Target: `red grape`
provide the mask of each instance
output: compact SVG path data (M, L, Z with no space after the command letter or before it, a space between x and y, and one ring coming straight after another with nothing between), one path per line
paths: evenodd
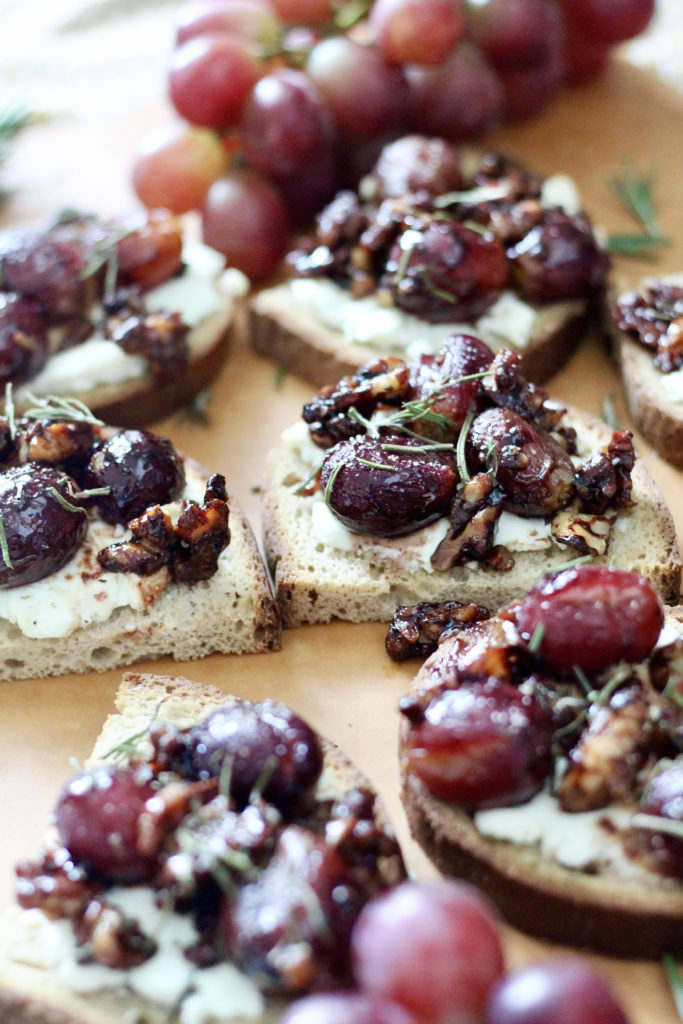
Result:
M190 39L175 50L169 72L169 96L179 114L193 124L221 130L236 124L240 117L247 97L259 75L259 65L245 43L237 37L216 33Z
M558 11L552 0L485 0L469 6L469 28L471 37L493 63L502 66L518 64L538 63L548 56L557 31Z
M554 577L536 584L522 601L517 611L517 625L523 639L528 642L535 633L541 636L538 654L549 669L562 673L570 672L575 665L590 676L622 660L636 664L648 657L657 642L663 623L663 613L657 595L649 581L632 572L599 565L586 565L563 571Z
M486 1008L484 1024L627 1024L627 1017L602 979L588 964L577 957L556 957L545 962L524 967L510 974L496 985L492 992Z
M407 86L401 71L388 63L376 48L358 43L347 37L340 36L327 39L315 46L309 55L306 71L327 102L342 132L353 138L371 136L389 131L398 131L403 123L407 97Z
M277 178L290 175L306 165L311 159L319 157L329 146L333 132L331 116L325 104L311 80L301 71L283 68L262 77L256 84L245 105L242 125L244 152L251 165L265 174Z
M178 215L200 207L210 185L226 170L227 154L217 135L211 131L179 122L159 130L143 140L136 154L132 171L133 188L140 199L148 208L165 207Z
M410 708L410 725L402 745L402 759L409 770L421 779L432 793L469 809L508 805L526 800L540 790L549 771L552 736L551 714L534 698L523 694L513 685L496 679L483 683L474 683L445 691L430 702L422 717L413 721L414 713Z
M430 65L441 63L465 31L465 19L461 0L375 0L370 12L370 26L374 33L376 43L385 57L390 61L397 64L413 63Z
M561 89L565 77L564 58L550 58L537 65L529 66L499 68L498 73L503 85L505 96L504 110L506 120L520 120L530 118L545 108Z
M323 25L332 20L336 5L335 0L269 0L283 22L293 25Z
M176 18L176 43L181 44L194 37L216 32L239 36L262 52L273 48L277 44L281 26L270 4L263 0L187 0L179 7Z
M416 1020L404 1008L393 1002L371 995L353 991L311 995L294 1002L279 1019L278 1024L417 1024Z
M301 227L309 225L314 215L330 202L341 187L341 175L334 152L326 150L316 158L309 160L305 165L289 175L278 179L277 186L285 201L294 225Z
M655 11L655 0L563 0L566 17L583 34L600 42L613 45L634 37L647 27Z
M130 769L101 769L79 775L69 782L60 797L56 809L56 824L61 840L73 858L112 878L128 881L137 881L146 878L155 867L156 859L149 851L143 852L139 849L140 819L147 803L157 792L149 781Z
M564 47L565 81L571 85L582 83L595 77L603 71L609 59L611 51L610 45L588 37L582 30L570 21L565 24L565 43Z
M410 120L415 130L425 134L434 134L452 141L468 139L490 131L503 117L504 94L500 80L482 53L470 41L463 41L443 63L434 68L410 67L407 73L409 88Z
M204 242L225 254L228 265L238 268L254 281L260 280L272 273L285 252L288 243L290 226L287 211L282 199L274 187L254 172L235 172L217 180L209 189L202 210L202 228Z
M480 1018L488 992L503 973L503 956L495 912L483 895L464 883L447 881L434 883L406 883L374 899L362 910L352 933L351 944L354 972L361 989L404 1005L423 1024L468 1024Z

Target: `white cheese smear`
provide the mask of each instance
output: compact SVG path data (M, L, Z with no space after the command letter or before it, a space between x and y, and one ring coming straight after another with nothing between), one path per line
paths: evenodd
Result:
M91 517L85 539L73 557L57 571L34 583L0 590L0 617L18 627L25 636L38 639L64 637L78 629L108 620L117 608L128 607L140 611L155 601L169 580L165 573L144 577L131 572L106 572L99 567L97 552L110 544L130 537L130 531L120 525L112 525ZM199 502L203 499L205 484L204 478L188 467L186 485L181 498Z
M261 1019L264 1009L263 996L255 984L232 964L225 962L209 968L199 968L184 956L184 950L198 940L198 935L190 917L157 907L153 890L142 886L112 888L106 892L106 900L137 922L143 932L154 939L158 947L154 955L138 967L125 970L108 968L98 964L78 962L78 950L70 922L63 920L50 921L40 910L17 910L12 925L12 941L7 943L6 955L15 962L55 972L60 982L76 994L86 995L106 991L118 992L124 1000L132 994L169 1012L177 1011L180 1024L221 1024L237 1019Z
M248 289L248 280L236 269L223 270L224 258L214 250L200 243L189 243L183 247L184 271L145 294L145 305L151 311L178 311L184 323L192 329L222 309L230 313L234 300ZM16 390L17 401L25 400L27 392L40 396L52 394L77 394L90 391L101 385L118 385L143 376L148 364L142 356L126 353L119 345L96 332L84 342L53 355L38 374Z

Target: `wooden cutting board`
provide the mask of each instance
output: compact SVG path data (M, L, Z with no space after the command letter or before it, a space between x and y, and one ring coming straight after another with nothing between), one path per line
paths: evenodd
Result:
M383 652L384 626L336 623L289 631L280 653L245 657L215 656L188 665L163 660L144 667L160 671L179 672L253 699L275 696L287 702L343 747L374 780L387 803L412 869L422 878L435 873L408 835L398 795L396 744L398 699L407 689L414 667L392 665ZM489 141L545 174L564 169L575 177L593 218L610 230L630 230L633 226L607 185L626 157L642 172L655 167L657 207L670 242L654 265L621 261L617 267L625 282L634 282L645 273L683 269L683 207L680 184L683 161L683 99L644 74L618 62L601 81L565 95L534 121L502 130ZM59 787L72 771L71 759L84 759L112 702L120 671L92 676L0 683L0 808L4 822L0 856L0 907L12 899L12 867L19 857L35 853ZM128 174L135 147L146 131L170 118L163 99L103 120L56 118L28 131L16 144L4 182L17 189L0 220L0 227L39 223L65 205L112 215L134 205ZM310 396L310 388L290 376L282 380L275 366L250 354L243 339L238 339L212 395L206 427L176 415L157 426L180 447L212 470L226 473L230 493L242 503L258 532L260 470L265 452ZM595 958L627 1005L633 1024L673 1024L678 1019L660 965ZM554 396L600 414L606 395L613 399L622 425L629 425L620 401L618 381L597 342L586 343L548 388ZM637 436L639 451L672 507L681 538L683 534L683 476L657 458ZM510 965L547 955L549 947L506 928L506 948Z

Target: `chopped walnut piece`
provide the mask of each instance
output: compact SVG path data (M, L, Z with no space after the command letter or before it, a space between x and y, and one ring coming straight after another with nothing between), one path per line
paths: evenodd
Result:
M472 477L457 494L450 513L451 528L431 556L431 566L438 571L446 571L467 560L483 561L492 550L495 524L501 513L504 494L487 473L479 473Z
M98 552L98 561L103 568L116 572L133 572L139 575L148 575L167 565L174 582L191 583L208 578L215 573L220 552L228 545L230 538L228 505L224 478L217 474L208 481L203 504L199 505L183 501L164 506L153 506L128 524L133 536L130 540L115 543Z
M434 651L442 640L456 632L476 622L488 619L490 615L489 610L480 605L472 603L465 604L455 601L423 602L413 606L402 606L397 609L390 623L385 643L387 652L394 661L402 661L414 657L425 658Z
M524 377L521 371L521 357L506 348L497 353L490 367L491 373L482 379L481 388L492 405L509 409L545 430L550 431L558 425L565 411L562 407L547 404L548 393Z
M140 965L150 958L156 950L156 944L143 933L136 922L125 915L122 910L109 904L103 899L96 897L87 904L82 915L74 923L74 931L78 944L86 947L88 959L109 968L118 969L129 969Z
M54 464L59 464L71 459L82 459L88 454L96 437L95 425L87 421L75 421L63 422L47 420L32 421L22 420L17 424L18 430L15 442L16 448L16 458L19 463L38 461Z
M179 313L156 312L140 314L136 312L125 311L117 317L110 320L107 325L107 335L126 352L133 355L140 355L147 360L151 372L158 381L164 382L173 380L186 369L188 358L187 336L190 328L182 321Z
M635 778L644 761L647 744L645 725L648 715L648 701L639 685L619 690L606 705L595 704L592 719L577 744L570 753L570 765L558 788L558 799L563 810L575 812L601 808L612 801L630 800L633 794Z
M578 555L602 556L607 552L612 527L617 517L616 510L606 515L600 515L581 512L575 505L570 508L561 510L551 520L551 530L554 540L575 550Z
M626 430L615 430L610 441L600 454L594 455L581 465L574 476L576 492L580 500L580 510L601 515L610 507L616 509L632 506L632 487L631 474L635 461L631 432Z

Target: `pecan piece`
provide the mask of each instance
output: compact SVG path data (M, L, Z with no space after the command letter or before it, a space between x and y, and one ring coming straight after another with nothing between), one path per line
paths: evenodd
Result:
M625 430L615 430L610 441L600 454L595 455L584 462L575 473L574 481L577 494L580 500L580 510L591 513L603 514L609 506L616 509L627 507L633 504L631 497L632 487L631 474L635 461L635 454L632 442L632 432Z

